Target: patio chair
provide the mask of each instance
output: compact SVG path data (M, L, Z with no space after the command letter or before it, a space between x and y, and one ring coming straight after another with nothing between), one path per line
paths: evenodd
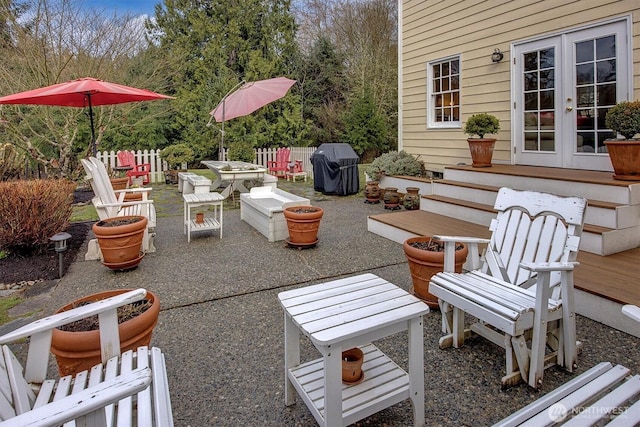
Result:
M142 183L145 185L149 184L150 180L151 164L147 163L136 164L134 152L126 150L125 151L121 151L117 152L118 166L131 167L132 169L127 171L126 174L129 178L129 183L133 185L133 178L143 177Z
M433 275L428 290L439 299L444 336L439 341L441 348L462 346L466 338L473 332L504 348L506 352L506 375L501 379L504 388L523 380L534 388L538 388L542 382L544 368L557 364L572 372L577 363L577 347L575 325L573 274L587 203L585 199L576 197L562 197L550 194L500 188L494 207L498 212L490 227L492 235L490 240L450 236L433 236L445 243L445 259L444 272ZM454 255L455 241L469 244L469 272L454 273ZM465 312L478 320L465 331ZM488 244L481 263L478 257L478 247L480 243Z
M267 166L269 174L280 177L284 177L289 168L290 148L285 147L277 148L276 155L276 161L267 161Z
M632 374L629 369L621 365L614 365L608 362L602 362L587 371L497 423L493 427L500 427L561 425L602 426L636 426L640 424L640 374ZM622 309L623 313L640 323L640 307L633 305L625 305Z
M133 188L122 190L113 190L106 168L102 162L94 157L87 159L82 159L82 163L95 195L92 202L101 220L111 217L133 215L141 215L148 218L148 222L143 239L142 250L146 252L155 252L153 241L155 236L156 218L156 211L152 200L148 199L148 194L152 188ZM86 259L96 259L100 257L96 242L90 242L89 249ZM125 201L125 194L142 193L142 200L132 201Z
M1 337L2 353L0 357L0 426L58 426L69 421L75 421L75 425L87 425L104 426L118 425L174 426L164 356L159 348L140 347L135 351L130 351L120 354L120 343L116 311L118 307L143 299L146 295L146 289L138 289L117 296L79 307L35 321ZM56 379L47 379L52 335L55 328L93 315L98 315L102 353L102 362L86 371ZM24 368L8 344L15 343L17 350L28 337L28 349ZM15 351L20 355L24 351Z

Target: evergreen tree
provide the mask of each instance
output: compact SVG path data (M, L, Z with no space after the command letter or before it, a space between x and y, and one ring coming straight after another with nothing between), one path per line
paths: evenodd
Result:
M389 150L388 130L384 118L377 111L374 99L369 88L366 86L361 96L356 98L344 115L345 129L343 136L343 142L350 144L361 157L372 159Z

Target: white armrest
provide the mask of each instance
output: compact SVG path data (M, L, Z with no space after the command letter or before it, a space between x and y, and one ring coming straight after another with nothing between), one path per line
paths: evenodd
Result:
M486 244L490 243L490 239L481 238L464 236L451 236L435 235L431 237L435 240L446 242L454 242L469 243Z
M148 205L153 204L153 200L143 200L141 201L136 201L117 203L119 202L113 203L100 203L100 206L107 207L123 207L141 205Z
M146 289L140 288L123 294L118 295L83 306L37 320L0 337L0 344L6 344L42 332L53 329L59 326L73 322L84 318L111 310L126 304L142 300L146 295Z
M105 419L104 407L135 394L147 388L151 382L152 371L148 367L134 370L129 373L121 375L88 388L78 393L73 394L10 419L4 422L0 422L0 426L36 426L40 427L47 426L58 426L82 416L91 415Z
M580 264L577 262L546 262L542 263L526 262L522 262L519 266L530 271L538 272L549 271L570 271Z
M465 266L468 270L477 270L480 266L480 256L478 246L480 244L489 244L491 239L461 236L453 236L433 235L432 240L441 241L445 243L445 250L444 271L449 272L454 272L455 256L455 250L454 243L458 242L467 244L468 248L468 257Z
M640 322L640 307L639 307L635 305L627 304L622 307L622 313L634 320Z

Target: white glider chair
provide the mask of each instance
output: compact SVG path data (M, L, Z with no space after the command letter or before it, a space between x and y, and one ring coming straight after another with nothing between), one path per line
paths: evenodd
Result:
M174 426L164 356L159 348L140 347L135 351L127 351L121 355L117 318L117 307L141 300L146 296L146 289L138 289L38 320L0 337L1 352L0 359L0 427L35 426L58 426L71 421L76 423L64 426ZM72 377L67 375L57 380L47 378L53 328L98 314L103 362ZM25 369L7 344L24 342L28 338L29 345Z
M536 389L541 384L545 367L556 364L572 371L576 365L578 344L576 340L573 279L573 270L577 265L576 259L587 203L586 199L575 197L563 197L550 194L500 188L494 207L498 212L490 227L492 234L490 240L455 236L433 236L446 243L444 272L431 277L429 291L439 298L444 336L439 340L440 347L460 347L473 332L506 349L506 375L501 379L504 388L523 380ZM454 242L466 242L469 246L469 264L471 271L458 274L454 272ZM465 329L465 313L476 319L469 329ZM478 258L478 244L488 244L482 259Z
M148 224L143 239L142 248L143 252L155 252L154 240L156 223L156 213L153 201L147 197L152 188L134 188L122 190L113 190L106 168L102 162L94 157L87 159L82 159L82 163L95 195L92 202L101 220L112 217L130 215L141 215L148 218ZM89 249L85 259L100 259L99 249L96 242L92 240L89 244ZM142 193L142 200L136 201L125 201L124 198L126 193Z

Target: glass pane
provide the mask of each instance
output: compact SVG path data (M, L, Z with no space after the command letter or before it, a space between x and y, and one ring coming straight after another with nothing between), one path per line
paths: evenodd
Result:
M591 153L595 152L595 132L578 132L576 140L576 152L583 153Z
M540 69L547 68L553 68L555 63L554 56L554 48L550 48L548 49L544 49L540 51Z
M525 108L523 108L527 111L536 110L538 109L538 93L536 92L532 92L530 93L526 93L524 94L525 102Z
M528 53L524 54L524 71L528 71L537 70L537 62L538 57L537 52L530 52L532 53Z
M610 36L604 37L596 39L596 59L600 59L613 58L616 56L616 45L615 34Z
M607 84L598 86L597 85L598 104L599 106L614 105L616 102L616 84Z
M460 111L459 107L454 107L453 109L453 113L452 120L455 121L460 121Z
M555 151L555 146L554 133L552 132L542 132L540 135L540 151Z
M597 135L597 143L598 147L599 147L597 152L602 153L607 153L606 146L604 143L605 140L615 138L615 137L612 132L602 131L604 132L598 132Z
M553 129L555 124L555 113L553 112L543 112L541 113L540 114L540 122L541 128L548 129Z
M600 129L607 129L606 125L605 124L605 119L606 113L608 110L608 108L600 108L598 109L597 110L597 128Z
M577 65L576 68L576 82L578 85L591 84L594 82L594 67L592 63Z
M544 70L540 72L540 89L547 89L554 88L555 86L554 76L555 76L554 70L550 70Z
M435 110L435 119L437 122L441 122L443 121L442 110L443 109L437 108Z
M442 64L442 76L447 76L450 74L449 67L449 62L445 62L443 63Z
M457 92L452 92L452 95L453 101L452 105L459 106L459 93Z
M576 52L576 62L579 63L590 62L594 60L593 45L593 40L581 42L575 44Z
M601 83L602 82L616 82L616 60L609 60L607 61L601 61L597 62L597 82Z
M537 132L525 132L524 135L525 140L524 149L526 151L537 151L538 149L538 136Z
M549 90L545 91L541 91L540 94L540 109L549 110L555 109L554 108L554 97L555 91L553 90Z
M534 112L528 112L524 114L524 118L525 128L527 130L537 130L538 128L538 113Z
M594 96L594 90L593 86L589 86L585 87L577 87L577 107L589 107L593 106L595 101Z
M438 64L433 66L433 73L435 78L437 78L441 76L440 64Z
M447 91L450 90L450 81L448 77L444 77L442 80L442 89L443 91Z
M458 90L459 88L459 76L457 75L455 75L451 77L451 89L454 90Z
M581 110L577 110L577 116L576 121L577 129L582 130L593 130L595 125L594 118L594 109L583 109Z
M435 96L435 103L436 107L442 107L443 105L443 99L441 94L439 94Z
M450 106L451 106L451 94L449 93L444 93L443 96L443 106L447 107Z
M524 90L526 91L537 90L538 88L538 73L534 71L535 72L528 72L524 74Z
M441 83L440 79L435 79L433 83L434 83L434 92L441 92Z
M459 74L459 62L458 60L454 60L450 62L451 68L451 73L454 74Z

